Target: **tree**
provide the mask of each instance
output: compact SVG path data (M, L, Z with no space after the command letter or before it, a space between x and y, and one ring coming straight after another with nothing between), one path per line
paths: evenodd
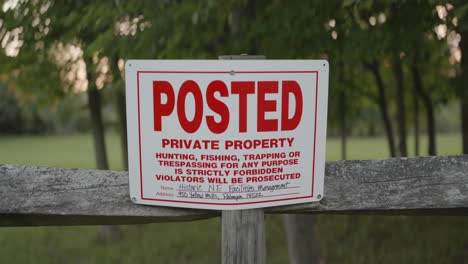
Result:
M461 64L461 73L458 78L458 89L460 101L461 109L462 131L462 137L463 153L468 155L468 92L466 88L466 84L468 81L468 61L467 56L462 57ZM464 25L460 32L462 40L461 41L460 46L462 54L468 54L468 25Z
M387 137L388 144L391 157L396 157L397 155L395 142L392 122L391 121L389 111L389 104L386 90L386 86L383 80L382 73L381 75L380 65L375 58L372 62L368 63L364 63L365 68L369 70L372 74L375 79L375 82L378 89L378 95L374 98L380 110L381 115L384 125Z
M97 169L109 169L107 159L102 116L102 104L101 91L106 81L106 72L99 68L104 58L100 55L104 49L110 46L103 46L110 43L109 39L114 36L115 23L120 14L114 6L117 2L111 3L84 1L44 1L31 1L18 3L7 12L6 24L13 30L21 29L21 37L26 45L22 46L19 53L21 60L21 72L30 65L34 66L38 60L36 46L40 47L44 54L55 56L57 65L65 69L72 66L76 61L65 60L61 57L72 51L66 49L71 47L82 52L79 58L85 63L87 82L86 92L88 97L88 106L92 127ZM108 228L102 227L97 235L103 239L121 237L118 229L112 227ZM56 48L65 47L65 53L58 53ZM53 90L64 92L66 88L61 88ZM49 71L52 67L43 68ZM45 79L44 76L36 79ZM61 79L65 79L62 74ZM62 81L57 83L67 83ZM27 14L31 12L32 16Z
M457 76L456 84L457 88L457 94L460 101L461 115L461 121L462 125L461 129L462 139L462 150L464 154L468 154L468 90L466 87L468 80L468 59L466 55L468 52L468 4L464 1L456 0L452 2L454 2L455 10L452 18L457 18L458 29L455 29L460 33L461 39L459 45L461 53L461 60L459 72Z
M392 68L395 80L396 89L397 115L397 128L399 139L398 149L399 155L405 157L408 155L406 139L407 134L406 123L406 110L405 99L404 78L404 74L401 55L402 54L402 50L400 42L402 33L403 33L405 23L401 5L400 6L395 2L391 2L391 8L389 22L390 27L392 31L392 48L391 52L392 62Z
M87 93L94 138L97 167L101 169L108 169L108 165L105 150L104 134L102 122L100 93L96 86L97 75L93 61L93 50L89 50L87 46L94 40L94 36L100 31L88 26L93 18L93 14L97 16L99 11L94 9L96 5L92 7L83 2L65 1L54 2L45 0L43 1L31 1L18 3L5 12L5 23L11 32L18 31L23 44L18 49L18 54L14 64L21 66L20 73L24 73L25 69L37 67L37 61L50 62L50 57L56 56L60 61L63 54L57 54L57 47L80 47L84 53L82 57L86 64L86 73L88 81ZM54 71L43 74L40 78L24 78L28 80L44 80L52 73L61 71ZM75 62L68 60L62 60L62 67L67 68L67 64ZM37 70L50 71L53 61L49 67L41 67ZM68 88L56 88L53 90L62 93ZM50 82L39 87L43 88L48 87ZM50 95L41 90L41 94ZM66 84L66 82L55 82L61 84Z
M411 15L410 21L413 26L411 32L407 36L408 70L409 74L412 76L414 89L417 95L420 99L426 116L426 120L428 137L428 155L437 155L436 138L436 126L435 109L440 105L445 103L454 96L454 90L451 82L450 71L455 69L455 64L449 60L451 56L450 39L453 35L447 31L442 35L433 29L447 23L448 17L433 11L443 9L447 12L447 6L445 5L427 3L418 5L418 13ZM410 5L410 8L415 8L415 5Z
M393 34L388 25L387 18L389 11L389 6L387 2L368 2L362 3L358 1L348 1L345 7L351 15L349 16L350 26L350 40L352 45L348 52L355 55L354 60L362 64L354 66L354 68L362 66L362 68L370 73L376 86L369 85L369 80L363 79L360 85L363 94L367 96L379 109L388 144L389 154L393 157L397 156L397 151L396 142L390 108L393 102L388 83L382 70L382 64L389 64L391 51L392 47L391 42Z

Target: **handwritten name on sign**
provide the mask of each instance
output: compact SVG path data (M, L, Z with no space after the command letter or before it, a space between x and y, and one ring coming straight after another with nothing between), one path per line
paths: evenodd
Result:
M200 60L131 60L126 63L126 84L130 194L135 203L166 206L221 210L254 208L319 201L323 196L328 85L328 62L320 60L242 60L238 61Z

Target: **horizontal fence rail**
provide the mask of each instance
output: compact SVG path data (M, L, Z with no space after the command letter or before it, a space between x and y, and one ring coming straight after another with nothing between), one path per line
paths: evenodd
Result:
M183 209L138 205L131 203L129 196L127 172L75 169L53 168L17 165L0 165L0 226L25 226L107 224L131 224L176 221L188 221L220 216L220 211ZM338 213L401 214L464 215L468 214L468 155L454 156L405 158L397 158L378 160L328 162L326 167L325 188L325 197L321 202L277 207L264 209L266 213Z
M407 158L396 158L377 160L349 161L328 162L326 168L324 199L320 203L303 204L272 209L275 212L289 212L320 213L333 213L350 214L354 213L367 214L388 214L457 215L468 215L468 155L460 155L458 156L442 156Z

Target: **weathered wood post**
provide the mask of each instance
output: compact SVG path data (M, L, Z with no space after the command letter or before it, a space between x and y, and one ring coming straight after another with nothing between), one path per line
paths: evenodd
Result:
M254 263L262 264L266 263L265 251L264 212L262 208L258 209L238 210L226 211L222 211L222 264Z
M262 208L258 209L223 211L222 212L222 264L262 264L266 263L265 242L264 210ZM264 59L266 58L263 56L235 55L233 56L219 56L220 60Z

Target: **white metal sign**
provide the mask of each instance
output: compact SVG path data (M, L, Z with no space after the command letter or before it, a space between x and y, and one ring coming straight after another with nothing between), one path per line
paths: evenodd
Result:
M129 60L126 65L126 87L130 190L132 202L141 204L223 210L255 208L318 201L323 198L328 85L328 62L321 60Z

